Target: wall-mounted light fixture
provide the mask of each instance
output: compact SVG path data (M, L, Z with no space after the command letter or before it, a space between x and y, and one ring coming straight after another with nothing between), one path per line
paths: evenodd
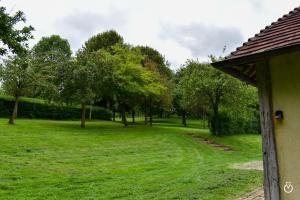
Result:
M282 121L284 117L283 115L283 111L282 111L279 110L275 112L275 119L279 121Z

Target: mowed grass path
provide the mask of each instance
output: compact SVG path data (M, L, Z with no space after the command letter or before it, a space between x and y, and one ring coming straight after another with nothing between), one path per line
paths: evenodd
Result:
M211 137L214 141L231 146L235 151L230 153L214 149L208 145L196 141L184 133L198 133L209 137L208 131L199 129L197 121L193 121L189 128L181 128L179 120L161 120L152 127L144 126L142 123L125 128L119 123L98 121L88 122L86 130L79 128L79 122L69 121L25 120L16 120L17 125L11 126L7 124L7 119L0 119L0 199L64 199L185 199L233 199L239 195L258 187L262 184L262 172L251 170L239 170L229 168L232 163L243 162L261 159L260 135L239 135L217 138Z

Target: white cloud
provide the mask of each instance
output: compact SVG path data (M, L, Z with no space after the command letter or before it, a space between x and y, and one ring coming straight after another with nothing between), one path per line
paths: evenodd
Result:
M58 32L62 34L62 36L68 38L71 44L73 49L79 49L84 42L93 35L97 34L97 33L112 29L117 30L121 30L125 26L126 22L126 13L119 10L113 10L107 14L99 14L91 12L83 12L79 10L76 10L68 15L63 17L62 19L58 19L55 23L55 27L57 28Z
M228 51L238 46L242 38L246 39L252 36L260 30L299 5L298 0L291 0L287 1L279 0L205 0L186 0L182 1L172 0L87 0L45 0L41 1L33 0L1 0L1 4L14 11L21 10L27 14L28 23L34 26L36 30L34 34L36 39L31 44L35 43L43 36L47 36L53 34L57 34L61 35L69 40L74 51L81 46L84 41L94 34L110 29L115 29L123 36L125 41L137 45L146 45L151 46L157 49L171 61L173 68L176 68L190 58L198 58L202 60L206 60L206 54L212 53L220 54L224 45L228 45Z
M180 45L190 50L193 57L204 57L212 54L215 55L221 55L224 49L231 51L237 46L241 44L243 40L243 37L239 29L230 27L217 27L212 25L194 24L190 24L185 26L169 25L164 25L162 31L162 38L175 40Z

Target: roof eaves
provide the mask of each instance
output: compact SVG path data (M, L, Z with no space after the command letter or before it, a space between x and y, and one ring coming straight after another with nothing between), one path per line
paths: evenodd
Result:
M218 62L212 63L213 66L219 68L229 67L233 66L242 65L253 63L255 63L260 60L268 59L269 57L274 56L281 54L290 52L300 50L300 44L295 44L297 45L292 45L279 48L266 51L258 53L256 53L248 55L235 58L229 58Z

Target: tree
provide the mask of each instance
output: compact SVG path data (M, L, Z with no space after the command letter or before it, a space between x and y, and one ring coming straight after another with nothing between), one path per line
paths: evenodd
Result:
M118 44L121 45L124 43L122 36L117 33L117 32L113 30L109 30L98 34L92 37L86 41L82 49L83 52L90 54L94 54L97 52L101 51L101 53L99 54L98 52L98 58L100 54L102 54L102 59L108 58L107 55L113 53L113 46ZM108 83L107 83L105 87L99 88L98 93L99 95L101 92L101 98L98 98L100 102L94 102L97 104L103 105L112 110L113 112L113 120L114 118L117 105L117 103L115 100L115 94L113 89L112 88L112 84ZM106 67L101 64L102 68L101 66L100 72L101 70L102 75L106 77L106 81L107 80L113 81L111 79L112 66L107 61L108 67ZM104 68L107 71L103 72Z
M97 51L101 49L106 50L110 52L112 51L112 46L116 45L117 44L123 44L123 39L115 30L111 30L101 33L100 33L92 37L87 41L85 43L83 50L87 52L93 52Z
M113 73L115 63L111 56L111 54L104 50L100 50L96 52L87 52L80 48L76 55L76 60L71 62L65 77L65 82L67 83L65 89L69 92L67 95L70 100L75 103L79 103L81 106L81 127L85 129L86 113L86 106L91 105L95 102L100 100L106 93L110 92L108 88L113 88L114 83L113 80Z
M73 67L74 67L72 71L73 77L72 81L73 85L72 96L73 101L80 103L81 107L81 127L85 129L86 113L86 105L90 104L94 100L96 96L95 91L95 87L94 83L95 79L95 66L90 55L85 53L81 50L80 49L77 53L76 61L74 62Z
M173 93L173 99L174 99L173 103L176 110L178 114L182 116L182 124L187 127L187 117L188 113L192 113L193 111L198 110L201 108L203 110L206 105L204 104L202 100L200 100L194 96L191 96L195 94L194 93L193 86L191 80L192 77L194 72L198 66L198 64L196 63L189 62L189 64L185 67L183 67L177 71L175 78L176 87Z
M154 100L154 97L158 97L165 91L165 87L156 81L157 74L152 71L148 70L141 65L141 61L143 60L143 56L139 50L128 45L115 45L113 48L112 58L114 62L115 69L114 67L113 81L114 89L119 108L121 112L122 117L122 121L126 127L127 126L126 111L131 110L138 104L140 98L148 98L151 96Z
M20 56L12 56L5 60L4 62L0 67L0 71L2 86L5 92L10 95L14 96L14 105L12 113L9 120L9 124L13 124L17 116L18 110L18 105L20 97L26 95L33 87L38 82L38 78L32 69L30 63L30 59L27 53Z
M139 46L136 48L140 49L141 52L144 57L143 64L146 65L150 62L150 63L154 63L160 75L167 78L168 79L172 79L173 77L173 73L171 69L169 67L169 63L168 63L163 55L161 55L161 53L154 49L150 47L146 46Z
M151 71L156 74L156 81L157 81L166 88L165 92L159 96L159 100L156 96L154 101L150 95L148 99L145 99L143 104L145 116L145 124L149 123L148 122L148 114L150 119L150 125L152 125L152 116L154 106L160 112L161 118L164 111L171 110L172 104L172 91L174 87L173 78L173 73L169 66L168 62L165 59L158 51L150 47L146 46L139 46L135 48L140 50L144 57L142 64L147 70Z
M242 90L242 83L237 80L214 68L208 64L202 63L195 61L189 60L186 64L186 69L184 74L181 78L179 82L181 92L182 96L183 108L189 107L194 104L194 100L203 105L207 105L211 112L211 120L212 132L217 135L220 133L219 114L219 110L221 105L239 104L239 95Z
M6 8L4 7L0 7L0 45L1 43L0 52L0 56L6 54L10 50L15 54L22 54L26 53L26 47L28 46L27 42L28 40L33 38L32 34L30 33L35 29L31 26L24 26L20 29L16 28L17 24L20 22L26 23L26 19L24 13L18 10L15 14L11 15L10 14L6 12Z
M38 43L33 47L32 52L34 58L41 59L45 62L59 62L62 57L66 57L70 58L72 54L72 52L68 40L62 38L58 35L52 35L48 37L42 37Z
M71 66L71 57L72 53L69 42L58 35L53 35L49 37L44 37L32 48L33 66L35 71L43 75L44 79L43 83L39 87L35 88L33 96L42 98L47 99L50 101L59 101L68 102L68 98L70 95L68 90L66 90L67 79L66 78L70 73L67 72L72 69L67 69Z

